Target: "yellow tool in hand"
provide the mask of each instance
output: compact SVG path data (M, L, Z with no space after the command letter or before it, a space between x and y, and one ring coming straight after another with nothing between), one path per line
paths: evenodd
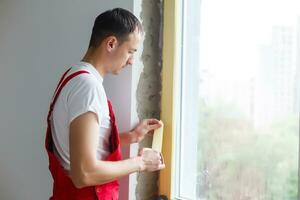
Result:
M158 152L162 152L163 136L163 131L164 125L162 121L160 119L161 127L155 130L153 135L152 148L152 149L157 151ZM162 163L164 163L163 158L161 153L161 155L162 159Z

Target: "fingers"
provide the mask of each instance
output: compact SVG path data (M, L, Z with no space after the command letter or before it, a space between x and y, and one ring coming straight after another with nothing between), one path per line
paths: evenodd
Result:
M142 156L144 160L150 161L154 160L161 159L160 153L150 148L143 148L142 151Z
M150 131L160 128L162 126L162 122L156 119L147 119L147 123L149 131Z
M140 148L138 152L138 155L141 156L145 153L144 152L153 150L150 148Z
M160 124L160 120L154 119L156 118L150 118L152 119L147 119L147 124L149 125L156 124Z
M161 127L161 124L155 124L153 125L149 125L148 127L150 132L151 131L157 129Z
M157 164L153 165L155 164L152 165L147 167L147 171L150 172L161 170L165 168L165 164Z
M145 149L140 150L140 155L141 153L142 160L145 166L145 171L155 171L160 170L165 168L165 163L164 165L162 157L160 153L152 149L148 148L143 148Z

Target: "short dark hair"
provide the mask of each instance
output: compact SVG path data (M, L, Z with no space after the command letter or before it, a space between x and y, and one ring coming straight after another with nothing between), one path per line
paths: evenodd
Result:
M94 47L94 48L98 47L105 38L112 35L117 37L117 38L121 43L126 40L128 39L128 35L133 32L134 32L137 27L139 32L143 32L142 26L140 22L130 11L120 8L114 8L116 9L108 10L100 14L95 20L93 28L89 45L89 48Z

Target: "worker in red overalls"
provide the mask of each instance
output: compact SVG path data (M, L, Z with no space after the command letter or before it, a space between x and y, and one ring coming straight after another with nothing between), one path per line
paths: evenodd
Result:
M159 153L151 149L145 148L141 150L137 156L126 160L121 160L120 145L128 145L142 140L146 134L162 126L157 119L146 119L141 122L131 131L119 135L114 114L111 103L107 98L103 85L103 78L107 73L118 74L124 66L133 64L133 56L137 49L143 32L141 24L137 18L127 10L118 8L101 13L95 21L88 50L82 60L69 68L62 76L54 93L47 119L48 125L46 137L46 147L49 158L49 168L54 179L52 200L118 200L118 178L135 172L160 170L165 167Z

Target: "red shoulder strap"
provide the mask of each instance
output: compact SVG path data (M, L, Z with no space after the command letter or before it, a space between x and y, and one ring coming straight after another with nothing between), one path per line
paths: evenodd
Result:
M70 67L66 72L65 71L59 82L55 90L54 95L55 95L59 87L67 74L71 69Z
M64 74L59 84L60 86L57 87L55 95L51 104L50 103L50 107L48 115L48 120L49 120L53 110L55 104L60 93L65 85L73 78L81 74L87 73L88 74L90 73L87 71L81 70L79 71L78 71L70 75L63 81L62 81L64 77L67 74Z
M75 72L67 77L68 78L65 78L66 74L70 71L71 68L65 72L60 80L58 85L55 91L54 97L50 105L49 112L48 110L47 123L48 127L47 128L46 142L46 147L48 150L52 150L52 144L53 144L52 140L51 131L50 118L52 114L54 106L57 100L57 99L63 88L71 79L81 74L85 74L83 73L89 74L89 72L84 70L82 70Z

